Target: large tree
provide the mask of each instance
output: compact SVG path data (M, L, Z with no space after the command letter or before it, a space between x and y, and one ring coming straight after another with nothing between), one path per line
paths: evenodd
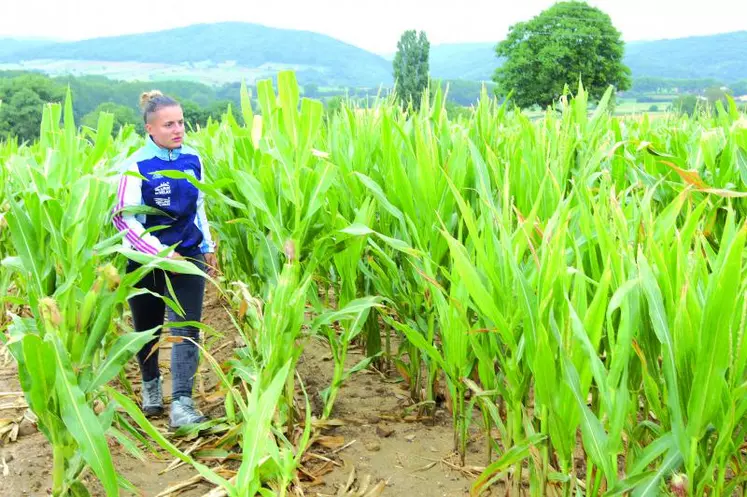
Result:
M110 102L104 102L96 107L93 111L83 117L81 124L91 128L97 128L99 116L100 112L106 112L112 114L114 118L113 133L117 133L122 126L129 125L139 126L142 122L141 118L134 108Z
M408 30L403 33L397 45L398 49L393 61L393 69L397 95L403 106L407 106L411 100L415 109L419 108L422 94L428 85L429 79L429 58L430 44L424 31L417 34L415 30Z
M623 64L624 46L620 33L613 25L609 16L599 9L582 2L572 1L558 3L526 22L519 23L511 27L507 38L496 46L497 57L505 58L504 64L497 69L493 78L498 85L496 90L499 96L505 96L513 90L512 100L521 108L536 105L546 107L562 95L566 83L572 88L578 85L579 77L592 99L599 99L611 84L620 92L631 86L630 69Z
M32 74L21 74L21 75L9 78L0 78L0 131L0 140L8 136L14 136L23 141L32 141L38 136L41 123L44 103L61 102L64 97L64 89L45 76Z

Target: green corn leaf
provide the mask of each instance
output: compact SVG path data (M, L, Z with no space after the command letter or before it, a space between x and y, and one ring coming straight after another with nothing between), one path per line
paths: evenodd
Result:
M73 497L91 497L91 495L87 488L80 481L76 480L71 483L70 489L70 495Z
M578 340L586 354L591 367L592 374L599 388L600 395L606 410L610 413L613 407L609 394L606 389L607 382L607 373L594 346L593 346L579 317L571 302L566 297L566 301L569 307L571 320L571 329L575 338Z
M496 305L490 293L483 283L481 278L471 261L464 246L446 232L443 232L450 248L454 263L457 272L465 283L471 297L478 309L486 315L496 326L500 334L507 342L512 349L516 346L514 336L510 334L507 321Z
M537 346L534 362L534 376L535 392L537 400L548 407L554 409L553 399L555 399L558 391L558 387L557 383L558 377L556 367L555 358L550 347L546 334L544 333L538 337Z
M246 85L245 81L242 79L240 90L240 104L241 108L242 116L244 120L244 125L251 129L254 120L253 109L252 111L251 101Z
M144 453L129 437L119 430L113 427L112 427L106 432L116 439L118 443L134 457L144 463L147 461L146 457Z
M405 242L401 240L389 237L373 230L363 224L355 223L339 231L353 236L364 236L372 234L376 236L392 248L413 256L419 256L423 254L418 250L413 248Z
M353 173L367 187L379 204L384 209L398 220L403 227L405 224L404 216L400 209L393 205L387 197L379 184L369 177L362 173L357 171Z
M56 381L55 385L60 404L62 419L65 425L77 442L83 456L101 482L108 496L118 496L117 474L114 468L104 432L92 409L87 403L84 393L78 386L68 358L67 352L57 338L50 338L53 342L53 351L56 370L55 377Z
M720 250L717 268L711 276L706 295L706 305L704 311L700 346L698 348L697 366L688 408L689 421L688 426L688 434L695 439L702 437L708 424L715 421L714 416L720 407L721 393L727 386L725 379L729 358L722 348L730 341L732 317L738 310L735 304L739 302L737 296L740 289L740 282L737 276L742 274L742 260L744 256L745 235L747 227L744 227L730 243L725 243Z
M291 363L287 362L278 371L268 386L259 395L260 389L254 389L250 398L248 408L245 414L244 425L242 460L237 477L237 488L244 491L243 495L251 494L250 489L257 488L258 484L256 480L260 462L265 453L264 448L270 428L271 419L274 413L282 390L285 384Z
M545 439L545 436L541 434L536 434L521 443L510 448L499 458L488 466L480 475L472 485L470 489L470 495L473 496L479 495L484 489L488 487L499 477L501 472L508 468L525 459L530 456L530 448L537 445Z
M107 383L118 375L126 363L130 361L135 354L154 338L157 328L148 331L140 332L132 332L118 338L112 346L107 355L105 360L97 369L88 385L82 384L81 387L85 393L96 391L100 387Z
M681 465L683 460L682 456L677 448L673 446L667 453L662 463L653 473L648 479L638 484L631 497L651 497L660 495L659 486L662 479L669 475Z
M41 264L45 260L38 251L43 247L34 228L34 224L27 214L13 198L7 198L11 208L10 215L6 217L14 246L25 270L29 275L35 286L30 289L31 303L34 307L37 298L46 294L45 290L46 286L44 282L45 272Z
M578 374L573 364L567 356L563 356L563 367L565 379L573 394L581 413L581 428L586 452L591 458L595 465L599 467L603 470L608 482L614 482L616 479L616 468L614 468L610 460L610 454L608 448L608 439L607 434L598 418L589 409L585 400L581 394Z
M123 489L135 495L141 491L122 475L118 474L117 478L119 486Z
M332 185L336 178L336 170L331 164L327 163L318 171L314 181L309 183L312 191L305 196L305 213L303 221L307 221L311 219L323 205L324 197Z
M630 491L635 489L643 485L651 482L656 474L655 470L637 474L619 481L609 490L604 495L604 497L615 497L623 495L629 495Z
M682 408L680 402L679 389L676 372L672 342L661 292L648 262L643 254L639 251L638 264L641 277L641 285L648 302L649 314L652 321L654 331L659 341L662 345L663 365L664 374L667 385L668 397L668 406L672 419L672 429L680 454L689 454L689 445L686 438ZM687 463L687 455L684 459Z
M272 80L266 79L268 80L261 80L257 82L257 93L263 119L270 120L277 106L274 90L272 84Z
M22 338L23 358L23 369L30 381L30 385L23 387L26 391L30 406L36 415L43 420L47 417L48 403L53 400L56 380L56 369L49 366L55 364L55 356L53 346L50 342L42 340L37 334L27 334Z
M108 112L100 112L97 124L97 131L95 139L95 147L88 156L86 163L86 171L91 172L96 164L103 158L106 151L110 148L111 142L111 136L114 124L114 115Z
M299 145L299 136L298 109L300 97L300 91L293 71L284 70L278 72L278 98L282 111L282 115L284 126L283 135L289 137L294 146Z
M343 381L347 380L352 375L369 367L372 362L382 354L382 351L372 356L364 358L344 373Z
M449 366L436 348L432 344L427 342L424 336L419 332L404 324L397 322L385 315L383 317L386 322L396 329L403 333L409 342L413 344L418 349L425 352L432 359L442 368L450 372Z
M313 332L317 332L320 327L328 325L336 321L348 318L354 318L363 312L375 307L380 307L383 300L381 297L370 296L357 299L350 302L342 309L325 313L315 319L311 327Z
M170 454L185 463L191 465L207 480L225 489L231 489L234 487L230 483L207 467L195 461L189 456L184 454L161 434L145 417L142 412L133 401L121 393L114 389L109 387L104 387L108 393L116 403L120 405L124 410L141 429L151 437L156 443Z

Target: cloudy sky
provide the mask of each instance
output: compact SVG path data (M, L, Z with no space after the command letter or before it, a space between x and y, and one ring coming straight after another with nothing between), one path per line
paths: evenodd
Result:
M530 18L552 4L553 0L459 0L459 9L455 0L379 0L371 2L336 0L158 0L129 0L110 2L98 0L1 0L0 37L39 37L70 40L161 30L193 24L226 21L247 21L274 27L316 31L378 53L394 52L399 35L406 29L425 30L432 44L460 42L495 42L504 38L511 24ZM626 41L710 34L747 29L747 0L690 0L689 6L682 6L688 0L590 0L589 2L608 13Z

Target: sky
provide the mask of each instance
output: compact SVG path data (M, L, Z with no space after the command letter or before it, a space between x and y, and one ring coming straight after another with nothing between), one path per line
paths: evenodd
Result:
M113 2L97 0L0 0L0 37L48 38L63 40L74 40L155 31L201 23L229 21L244 21L275 27L319 32L376 53L384 54L394 52L400 35L407 29L425 30L432 45L466 42L497 42L504 38L512 24L529 19L554 3L553 0L378 0L371 2L344 0L187 0L120 0ZM589 0L588 3L606 11L626 41L646 40L721 33L747 29L747 0L690 0L690 5L683 5L689 0Z

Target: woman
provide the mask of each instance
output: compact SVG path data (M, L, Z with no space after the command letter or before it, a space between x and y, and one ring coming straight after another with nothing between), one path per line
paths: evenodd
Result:
M122 168L113 223L121 232L125 232L124 244L129 248L152 255L161 255L172 259L193 261L204 272L211 271L217 265L205 210L203 193L185 179L170 179L160 173L165 170L178 170L203 180L202 164L197 152L183 144L185 131L183 113L179 103L156 90L142 94L140 101L148 137L145 145L129 158ZM203 422L207 419L195 407L192 397L194 379L199 359L198 347L188 339L173 344L171 362L173 392L170 416L170 429ZM158 364L157 336L137 354L142 376L142 410L149 417L161 415L164 411L161 379ZM174 273L168 275L174 292L171 296L177 300L185 312L183 318L169 309L169 322L201 320L205 281L204 277ZM147 293L131 298L129 302L136 331L144 331L162 327L164 323L165 303L160 297ZM155 270L144 277L137 285L159 295L166 295L166 276L162 270ZM199 329L185 326L172 328L172 334L199 341ZM163 214L135 214L125 209L142 205L160 210ZM139 265L130 259L126 272L136 270Z

